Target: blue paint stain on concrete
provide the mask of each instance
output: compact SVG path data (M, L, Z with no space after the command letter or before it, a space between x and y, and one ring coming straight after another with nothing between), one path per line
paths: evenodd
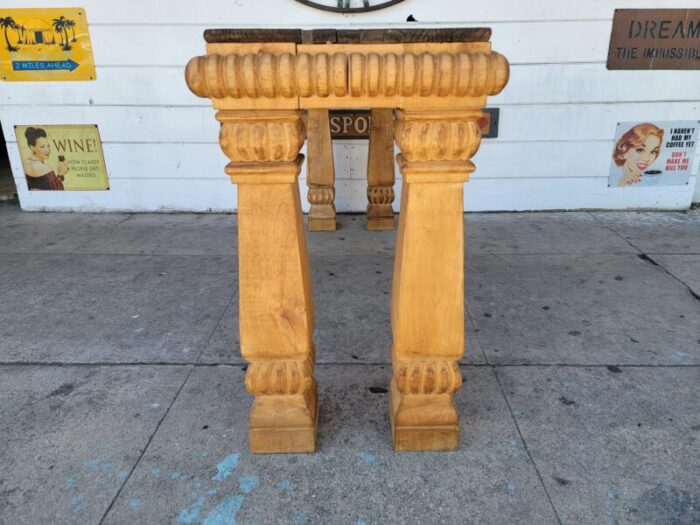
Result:
M199 489L201 486L201 481L199 478L195 478L193 479L193 483L195 487L195 488Z
M686 352L678 351L676 353L675 351L675 356L681 359L685 358L687 355L687 353Z
M510 448L512 449L516 449L518 445L517 446L517 442L514 438L510 443Z
M204 451L203 453L202 451L201 457L205 458L210 454L206 451Z
M175 473L171 474L170 479L174 481L179 479L182 476L177 472L173 472Z
M194 524L199 522L199 514L205 502L205 497L202 496L193 504L189 507L180 510L177 518L177 522L184 525L189 525Z
M289 490L291 487L291 481L289 480L284 480L280 482L277 485L278 488L284 490Z
M301 515L297 515L292 518L292 524L295 525L305 525L307 521L305 516L300 514Z
M97 458L94 459L83 461L83 465L87 467L92 470L98 470L101 462L101 460Z
M211 489L208 491L208 495L212 496L216 495L218 491L214 488L215 489Z
M364 462L370 465L375 465L377 462L378 458L374 455L367 452L360 452L358 455Z
M160 476L161 472L162 471L158 468L155 467L151 469L151 474L154 476Z
M248 475L250 476L239 477L239 486L241 491L246 494L249 494L258 483L259 481L259 477L255 475Z
M72 479L68 479L66 482L66 487L69 489L71 489L75 487L75 481Z
M355 525L367 525L365 521L361 519L359 519L357 520Z
M81 507L82 502L86 499L84 494L80 494L73 496L71 499L72 503L76 505L76 506L73 510L74 515L75 514L79 514L82 510L82 505Z
M240 456L240 454L236 453L228 456L221 461L217 466L217 474L211 480L218 481L223 481L228 478L237 467Z
M509 494L511 494L515 493L516 489L516 485L514 483L510 482L508 482L507 485L507 490Z
M236 514L240 508L244 500L244 496L238 495L227 495L219 504L210 511L202 523L202 525L237 525Z
M120 471L117 476L118 476L119 479L124 480L128 477L128 472L126 471Z
M616 494L611 491L607 491L607 499L605 507L608 515L608 519L607 521L608 525L616 525L617 521L614 519L613 510L613 503L616 498Z
M129 508L134 509L135 509L141 506L141 502L139 498L131 498L128 503Z

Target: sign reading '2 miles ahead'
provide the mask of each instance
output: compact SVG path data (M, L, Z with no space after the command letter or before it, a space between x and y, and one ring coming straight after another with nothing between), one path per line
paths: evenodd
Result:
M83 8L46 8L4 9L0 8L0 79L7 81L51 81L96 80L94 61L85 12Z

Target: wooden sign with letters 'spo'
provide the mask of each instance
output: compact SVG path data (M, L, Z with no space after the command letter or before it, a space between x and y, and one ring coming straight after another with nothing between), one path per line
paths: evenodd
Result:
M370 110L362 109L339 109L329 111L331 137L334 139L368 139L370 127ZM484 115L479 122L482 138L496 138L498 134L499 108L483 108Z

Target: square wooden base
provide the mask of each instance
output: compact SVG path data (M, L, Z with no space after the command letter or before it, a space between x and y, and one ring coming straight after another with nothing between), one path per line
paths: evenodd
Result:
M310 453L315 452L317 431L315 427L313 428L282 428L250 429L249 436L251 453L259 454L286 453Z
M390 230L394 229L394 217L367 217L367 230L374 231L386 230Z
M336 231L336 221L335 217L331 218L324 218L308 217L308 227L309 231Z
M399 425L395 424L402 397L392 380L390 392L390 416L393 445L395 451L450 451L459 449L459 424L435 425Z
M310 453L315 451L317 437L318 415L318 400L316 383L311 389L303 394L292 395L264 396L257 397L253 405L249 422L249 435L250 449L252 453Z

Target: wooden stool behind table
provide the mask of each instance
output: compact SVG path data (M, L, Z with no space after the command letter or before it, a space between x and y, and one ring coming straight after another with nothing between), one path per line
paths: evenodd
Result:
M318 211L312 218L329 228L333 219L332 175L327 113L328 108L375 108L375 134L387 135L393 109L393 136L401 152L397 157L403 180L393 282L391 311L393 376L391 381L390 408L392 439L396 450L449 450L459 447L459 417L452 398L462 382L457 362L464 354L464 267L463 186L475 168L470 160L480 145L479 121L487 96L499 93L508 81L508 60L491 50L489 28L370 30L206 30L207 55L191 59L186 68L187 85L198 96L211 98L221 125L220 144L231 161L225 169L238 188L238 231L241 353L248 362L245 385L255 399L249 419L252 452L309 452L315 450L318 413L313 339L314 316L309 267L297 180L304 157L299 154L309 128L319 130L319 141L310 145L310 196ZM379 227L389 224L392 193L386 165L391 163L387 141L372 141L369 174L369 219Z
M335 213L334 163L328 109L308 109L307 114L307 170L308 200L311 206L309 211L308 226L310 231L332 231L336 229ZM393 110L384 108L371 109L368 163L367 168L367 230L382 230L393 229L394 225L393 209L395 176L394 167Z

